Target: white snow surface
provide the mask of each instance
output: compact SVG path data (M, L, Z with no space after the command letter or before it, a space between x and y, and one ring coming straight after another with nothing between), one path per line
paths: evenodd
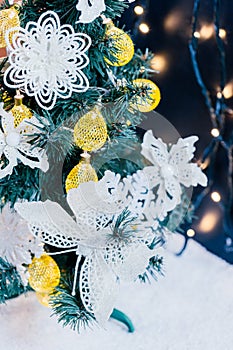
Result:
M123 311L132 319L135 326L135 333L128 333L125 326L113 320L109 321L105 330L97 328L85 331L79 334L66 327L57 324L56 317L50 317L51 311L38 303L34 293L30 293L26 296L21 296L0 307L0 350L7 350L112 350L233 350L233 267L210 253L194 241L190 240L187 249L181 257L177 257L173 254L182 246L183 237L176 235L170 239L169 245L163 253L165 261L165 277L160 277L158 282L153 282L149 284L134 283L129 285L125 284L121 286L121 292L115 306Z

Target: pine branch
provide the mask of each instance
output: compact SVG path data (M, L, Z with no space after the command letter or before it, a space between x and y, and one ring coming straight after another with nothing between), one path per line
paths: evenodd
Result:
M15 267L2 258L0 258L0 304L5 303L7 299L13 298L18 296L23 293L24 293L28 290L23 285L20 277Z
M149 260L149 264L147 268L145 273L141 275L139 275L139 280L144 283L149 282L151 277L155 280L157 281L158 277L158 275L164 275L163 270L163 257L156 255Z
M127 242L134 234L135 236L135 230L134 225L136 225L137 216L132 216L131 212L126 207L119 215L114 223L112 227L112 233L111 238L122 240Z
M53 310L52 316L56 316L58 318L58 322L63 324L63 326L70 326L74 330L80 332L82 328L90 327L95 321L94 316L86 310L81 302L81 299L77 289L76 292L76 296L71 295L72 290L73 278L72 273L64 279L61 279L60 285L56 289L54 293L50 298L50 304Z

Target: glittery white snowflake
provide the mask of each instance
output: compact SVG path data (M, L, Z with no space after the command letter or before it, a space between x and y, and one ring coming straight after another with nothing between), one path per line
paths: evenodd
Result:
M52 11L47 11L41 15L37 23L31 21L27 23L25 28L19 28L19 33L13 34L12 45L9 40L10 34L16 30L12 28L7 32L6 41L9 53L9 61L10 65L4 75L4 81L7 86L24 90L28 96L34 96L39 106L45 109L49 110L53 108L56 102L57 97L66 99L70 97L73 92L83 92L87 90L89 86L89 81L82 69L89 64L89 59L85 53L91 45L91 39L86 33L76 33L71 25L61 25L58 15Z
M6 204L0 214L0 254L1 258L5 259L14 266L16 267L21 277L24 284L28 283L27 282L27 276L26 269L23 264L27 265L31 263L31 254L35 254L36 257L40 257L43 252L43 244L34 236L30 232L27 225L27 222L20 217L13 209L11 209L9 204Z
M45 154L44 150L38 147L34 147L30 144L31 138L27 133L30 129L30 134L37 133L40 131L36 126L40 126L39 125L38 121L34 116L30 119L24 119L15 129L14 124L14 118L12 114L7 112L3 109L3 105L4 104L0 103L0 115L1 119L0 136L0 161L4 154L8 162L4 167L3 163L0 167L0 179L1 179L8 175L11 175L14 168L20 160L23 164L33 168L39 168L44 171L47 171L49 166L46 154Z
M76 217L76 221L57 203L49 201L41 202L19 203L14 206L17 212L29 223L29 227L33 235L40 238L43 242L59 248L65 248L76 251L78 256L75 270L77 274L81 256L85 257L80 270L79 279L79 290L82 302L87 311L93 313L96 319L100 324L104 324L112 312L118 288L117 279L124 280L134 280L137 276L145 271L151 257L156 254L147 246L153 240L150 230L144 231L140 229L140 219L136 223L136 231L129 225L124 237L123 231L117 230L120 210L122 210L124 201L122 196L117 196L116 189L119 179L114 173L107 172L106 177L97 183L91 182L80 184L77 189L71 189L66 196L69 205ZM117 211L115 215L111 214L110 205ZM74 278L73 293L75 289L76 277ZM130 219L126 214L126 220Z
M181 185L187 187L200 185L205 186L207 185L207 177L196 164L191 162L195 150L194 143L198 140L198 136L193 136L182 139L183 138L178 139L177 143L170 147L161 140L154 137L151 130L150 130L145 133L142 146L142 155L150 161L153 165L143 169L144 174L147 175L150 183L150 188L154 188L158 185L156 204L158 218L161 218L165 217L167 213L175 208L181 201L182 190Z
M105 0L78 0L78 2L76 6L77 10L81 12L78 23L90 23L100 16L100 14L106 10ZM128 0L129 3L136 1L134 0ZM121 1L125 1L123 0L118 0Z

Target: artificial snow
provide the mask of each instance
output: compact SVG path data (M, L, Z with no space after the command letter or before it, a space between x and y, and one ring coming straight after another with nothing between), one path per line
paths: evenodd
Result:
M165 277L160 277L158 282L152 281L151 285L139 283L121 286L121 292L116 307L126 313L133 321L135 328L135 334L128 333L125 326L113 320L109 321L106 330L96 328L85 331L79 334L58 324L55 317L49 317L51 311L38 303L34 292L10 301L0 307L0 350L101 350L191 350L233 350L233 267L210 253L194 241L190 240L187 249L181 257L176 257L174 253L182 246L183 236L173 235L170 239L168 249L162 252L165 259Z

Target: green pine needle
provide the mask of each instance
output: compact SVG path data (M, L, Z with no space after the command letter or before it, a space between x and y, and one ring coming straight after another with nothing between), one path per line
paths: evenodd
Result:
M15 267L12 265L7 261L1 258L0 259L0 304L6 302L6 300L19 296L21 294L26 292L27 288L23 286L22 281Z
M58 322L63 324L63 326L69 326L71 329L80 333L81 329L88 327L95 323L95 319L93 315L86 310L82 303L77 289L76 292L76 296L71 296L73 281L73 276L71 275L65 278L61 279L60 284L56 289L54 294L50 298L50 303L53 311L52 316L56 316L58 318Z

